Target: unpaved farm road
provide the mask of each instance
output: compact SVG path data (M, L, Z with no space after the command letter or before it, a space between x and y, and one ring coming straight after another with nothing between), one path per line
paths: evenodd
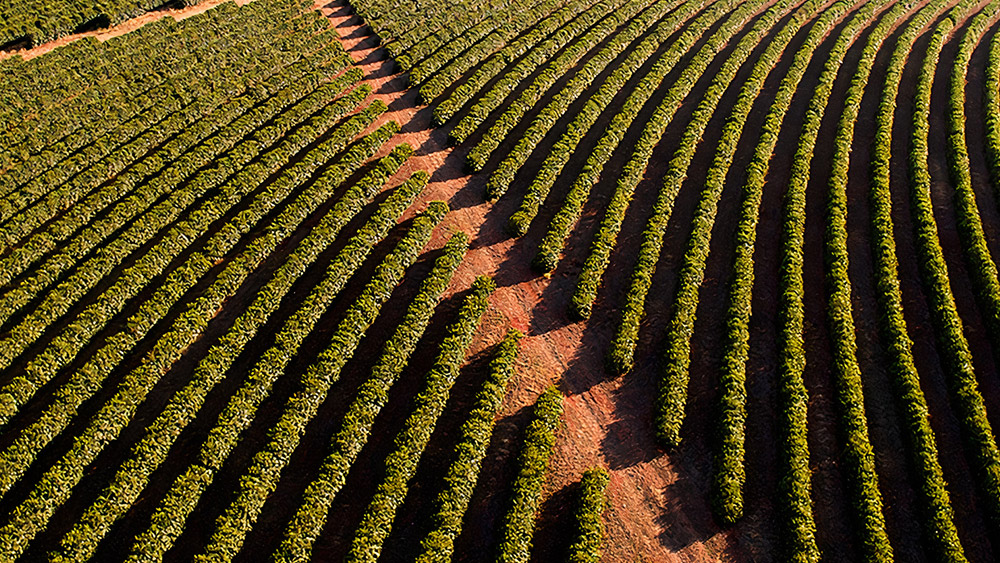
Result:
M510 202L486 203L482 194L487 174L468 175L463 169L465 149L448 147L446 130L431 127L431 107L417 105L417 92L406 88L406 77L399 73L375 37L343 0L316 6L329 17L377 97L390 107L378 123L394 119L403 127L392 144L405 140L417 150L400 173L400 177L422 168L433 175L417 207L430 200L447 200L452 208L433 244L442 245L447 232L460 229L470 234L473 243L450 291L466 288L476 275L493 275L499 284L491 305L528 336L522 340L520 369L499 419L498 432L510 441L506 449L516 452L519 435L508 422L532 402L546 385L556 381L565 394L564 426L558 437L533 553L535 561L553 560L565 546L566 525L571 517L573 485L586 468L599 464L612 470L608 494L610 506L605 514L606 542L604 561L625 562L696 561L742 561L748 559L734 537L713 524L707 504L708 451L692 452L681 457L698 458L697 465L671 459L654 445L650 399L655 388L651 366L641 366L624 377L612 378L603 371L603 346L595 347L589 342L609 342L615 318L593 319L588 323L570 321L564 311L572 290L571 281L537 276L527 267L533 248L522 240L516 241L505 236L502 224L512 211ZM466 522L466 537L473 530L497 524L495 512L476 507ZM485 470L482 484L491 489L505 486ZM476 550L477 538L463 537L458 551ZM474 557L467 553L455 558Z

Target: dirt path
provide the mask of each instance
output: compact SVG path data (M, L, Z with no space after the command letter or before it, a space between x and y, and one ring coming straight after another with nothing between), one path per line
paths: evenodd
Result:
M19 56L25 60L31 59L49 52L57 48L86 37L94 37L100 41L105 41L111 38L125 34L164 17L170 16L179 21L204 12L229 0L204 0L202 3L189 7L159 9L151 11L112 27L87 32L70 34L58 39L31 48L12 50L0 50L0 61L13 56ZM253 0L232 0L239 5L246 5Z
M382 120L396 120L404 127L396 140L410 142L417 150L400 175L416 169L432 170L433 178L420 201L448 200L453 209L433 244L442 245L446 234L457 228L472 235L473 245L450 291L462 290L478 274L495 274L500 287L492 299L493 306L507 317L511 325L529 333L522 343L522 368L500 416L503 421L528 406L548 383L562 379L561 387L568 395L565 402L565 427L560 434L543 512L543 520L566 516L571 495L564 492L587 467L597 464L613 467L608 493L611 505L605 517L608 536L607 561L742 560L730 551L728 536L712 524L702 491L663 455L658 455L652 440L652 428L638 420L617 420L625 410L618 402L624 388L638 385L651 391L653 380L649 370L640 370L624 378L610 379L603 372L600 351L584 344L584 323L570 323L561 307L548 307L541 304L541 294L558 303L566 303L573 285L535 276L527 266L528 260L510 259L514 255L526 255L524 246L504 236L500 221L486 221L491 208L482 198L485 175L470 176L463 173L464 149L448 148L445 129L431 129L431 108L416 105L416 92L406 92L404 76L393 73L394 66L371 33L341 0L321 7L333 23L379 98L391 107ZM551 550L544 534L539 540L538 551ZM553 297L550 286L558 286L567 295ZM648 409L643 405L632 405L641 413ZM506 447L516 451L516 443Z

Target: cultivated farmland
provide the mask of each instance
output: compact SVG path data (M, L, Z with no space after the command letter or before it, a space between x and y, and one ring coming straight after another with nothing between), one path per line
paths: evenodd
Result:
M0 561L614 561L995 561L1000 546L1000 449L993 428L1000 416L1000 1L608 0L247 1L39 3L3 0L0 17Z

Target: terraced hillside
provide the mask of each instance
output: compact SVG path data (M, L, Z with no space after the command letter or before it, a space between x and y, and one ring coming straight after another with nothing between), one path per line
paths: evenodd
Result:
M122 28L9 51L0 59L0 561L995 561L1000 530L1000 451L992 427L1000 412L1000 2L783 0L294 1L227 2L147 15ZM42 43L78 26L73 10L22 5L4 13L2 42ZM32 32L7 14L35 21Z

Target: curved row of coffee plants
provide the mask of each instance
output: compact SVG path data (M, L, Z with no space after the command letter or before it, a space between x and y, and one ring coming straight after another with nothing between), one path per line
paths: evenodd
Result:
M805 383L806 360L804 334L805 315L804 254L806 215L806 196L821 125L847 48L852 38L842 35L841 51L827 59L810 100L791 166L790 178L782 206L780 293L778 306L779 326L778 402L780 446L779 453L782 530L785 535L783 549L787 558L796 561L819 561L820 554L816 539L817 532L813 505L808 432L808 415L809 393ZM866 556L882 557L885 552L868 550ZM862 542L868 544L872 537L863 535ZM883 14L883 21L896 22ZM888 547L886 542L878 544L881 549ZM876 30L870 37L878 35Z
M326 159L338 152L387 108L378 101L340 125L334 124L360 100L344 98L345 103L330 104L298 129L282 138L275 147L241 170L235 167L255 156L252 149L261 146L257 143L249 143L250 150L236 153L236 158L219 160L223 166L195 179L194 184L215 188L218 194L191 212L153 245L77 316L71 327L55 337L31 362L25 372L4 389L5 404L16 409L26 401L59 370L67 365L98 332L154 279L164 273L173 260L200 239L199 235L224 216L232 213L243 198L251 199L250 205L233 216L227 223L228 228L216 233L204 243L207 256L224 257L238 241L233 235L248 231L282 201ZM78 300L101 281L128 254L122 254L109 260L99 255L46 295L41 304L10 331L5 339L4 368ZM322 145L306 152L314 157L300 164L287 181L269 184L267 190L253 194L254 189L291 160L296 153L329 131L331 136ZM173 296L164 296L162 291L151 298L174 299L197 281L198 276L180 279ZM239 170L229 180L216 187L212 181L234 170ZM205 262L203 257L188 259L202 262L199 274L208 270L213 262Z
M525 11L520 11L487 36L473 43L471 39L466 42L457 41L450 44L455 46L460 56L451 57L450 53L438 52L410 70L408 76L411 84L421 84L418 91L421 101L428 102L434 100L460 76L474 67L477 71L484 66L480 64L489 57L510 57L511 53L498 53L509 41L513 40L509 46L514 52L522 51L536 39L529 33L519 37L529 26L538 22L537 26L528 31L544 34L547 30L560 24L569 16L580 10L583 6L582 2L552 12L562 1L548 0ZM452 62L443 63L438 61L448 61L450 57ZM551 12L552 16L544 17Z
M658 438L667 448L679 445L687 400L690 358L690 338L694 328L699 289L703 281L712 230L718 205L735 149L748 114L766 79L789 42L803 24L814 16L815 3L807 2L799 7L779 32L768 39L767 47L755 63L748 80L744 82L727 120L711 166L707 174L693 221L681 267L666 342L665 364L658 394L656 424ZM763 38L764 34L789 6L777 3L759 20L752 31L744 36L714 78L701 103L717 100L748 55L751 47ZM701 107L696 111L701 115Z
M715 54L744 24L758 5L754 3L744 3L737 7L733 2L713 3L706 13L687 26L678 38L643 77L616 114L588 158L582 173L577 176L549 225L533 263L536 269L547 271L554 269L569 233L578 220L592 188L597 183L605 166L640 110L677 62L718 19L725 15L725 21L693 57L666 97L676 88L680 90L679 96L682 100L694 84L690 77L701 75ZM570 125L567 132L556 144L528 189L520 207L510 219L510 231L523 236L533 221L559 173L583 136L593 125L602 111L624 87L635 68L631 67L626 63L616 68ZM767 24L782 11L774 6L754 27L758 30L767 30ZM629 55L645 54L641 48L647 44L649 37ZM671 28L657 26L656 31L673 32ZM658 46L654 43L650 48L649 55ZM749 34L744 40L752 41Z
M444 409L481 317L488 307L488 298L497 287L491 278L483 276L476 279L458 314L457 319L448 327L435 362L426 375L423 387L414 400L414 407L394 441L394 448L385 461L384 475L354 535L346 562L374 562L378 560L383 545L391 530L396 513L406 496L409 485L437 422Z
M480 101L463 117L463 122L471 122L478 118L479 122L502 102L517 85L557 52L575 40L599 21L612 18L616 11L631 5L626 1L619 0L612 2L600 2L573 16L568 23L560 22L561 18L548 18L517 41L506 46L481 65L445 99L438 101L434 107L433 120L438 125L446 123L502 71L506 71L490 88L490 94L480 95ZM430 97L421 88L421 98L434 103L441 93ZM507 66L516 59L516 64L508 71ZM451 135L458 139L458 133L453 129ZM564 10L581 3L576 3Z
M828 309L836 342L843 343L844 347L839 349L843 352L836 364L844 368L840 373L845 381L839 388L845 393L847 388L852 389L853 399L849 400L842 396L840 402L841 407L850 409L841 412L841 423L848 427L852 427L863 436L865 432L864 411L862 390L859 377L849 377L849 373L859 376L855 360L850 359L854 354L851 350L855 347L853 333L853 323L850 319L850 281L847 277L846 240L843 229L834 226L828 241L829 261L831 285L828 295L830 301ZM752 262L753 258L753 249L758 211L753 208L760 205L754 202L754 197L746 196L751 212L744 214L740 232L744 233L743 238L750 236L749 247L745 243L737 245L738 256L742 256L743 267L737 268L739 283L734 282L731 301L734 313L729 316L738 320L732 328L731 349L736 356L729 359L727 373L736 373L744 371L749 347L749 334L750 302L753 284ZM682 267L678 295L689 295L689 299L684 300L684 309L690 315L682 315L690 321L679 328L675 326L672 332L680 335L678 342L688 344L694 331L694 311L698 302L698 290L701 285L701 276L697 275L707 262L709 246L708 242L713 226L711 219L713 203L719 201L722 192L713 194L696 212L695 228L696 232L691 234L692 240L699 232L706 241L697 245L690 243L689 249L698 253L697 260L691 263L701 268ZM593 252L591 257L598 273L593 276L591 262L585 263L584 272L572 305L575 312L585 317L589 314L597 295L603 273L615 244L616 228L620 228L620 221L624 220L630 198L622 198L615 192L616 198L612 198L610 207L619 218L617 222L613 219L606 223L610 227L606 232L604 222L599 236L607 236L611 241L598 240L592 243ZM876 559L889 552L888 544L883 532L877 531L883 528L878 499L878 487L871 456L859 453L865 451L870 451L870 446L864 446L865 439L858 442L848 440L859 447L856 467L865 477L851 478L851 482L863 488L865 492L858 492L855 498L863 505L869 501L875 503L868 505L870 509L861 512L867 516L862 517L870 524L861 527L869 530L871 541L866 543L868 556ZM539 241L541 245L540 252L536 259L536 265L544 270L554 268L559 249L567 242L569 234L583 208L583 204L588 198L588 190L577 190L575 184L570 189L568 196L560 196L558 202L554 204L556 218L547 236ZM482 123L491 122L496 134L486 130L484 139L497 138L495 147L499 147L500 140L505 138L513 129L513 125L502 125L504 119L503 115L497 116L498 112L510 112L512 108L517 108L517 102L509 98L514 98L500 90L495 94L486 92L479 94L488 105L471 113L476 114L475 122L459 120L459 124L452 131L453 139L460 142L481 128ZM834 188L829 205L831 215L830 220L834 225L846 225L846 208L842 208L838 202L844 201L839 195L847 180L845 176L836 176L841 173L846 174L846 168L850 160L850 145L855 141L850 134L855 118L846 114L842 119L844 123L837 148L840 152L834 155L835 177L830 180ZM631 122L615 123L616 116L624 114L618 106L612 111L596 111L592 118L595 122L599 116L610 121L612 125L606 136L592 146L588 145L590 158L579 177L599 178L601 173L601 160L608 159L611 151L608 147L616 146L618 139ZM782 125L781 118L791 103L791 99L795 92L795 86L790 84L783 89L785 103L769 118L770 148L757 155L757 170L753 172L757 179L752 181L763 188L770 159ZM460 82L456 91L462 92L461 97L451 104L446 100L434 110L438 112L437 123L447 126L455 117L461 118L464 112L476 107L474 88L482 88L479 77L476 81ZM891 11L891 16L882 15L879 20L880 24L872 32L875 38L870 38L862 55L867 62L863 63L869 68L874 64L875 55L880 52L884 40L895 25L895 20L903 16L909 8L909 4L904 3L897 6ZM834 50L840 52L836 64L827 71L825 80L830 89L837 78L840 66L839 61L859 36L861 30L870 21L876 10L874 6L865 6L868 16L865 20L859 15L852 19L851 32L840 33L845 38L835 43ZM494 199L503 196L515 178L515 173L505 168L508 162L502 162L498 168L490 170L491 176L488 182L487 198ZM558 180L563 181L568 174L577 175L577 171L568 171L564 173L558 168L554 171L549 171L544 163L539 167L533 164L534 175L524 179L524 183L531 194L531 186L541 178L543 184L552 185ZM801 337L794 335L803 333L803 326L793 321L787 333L789 344L796 344L791 348L786 348L785 356L789 361L788 366L798 363L804 358L804 348L795 342L802 342ZM570 156L577 151L575 146L564 147L558 140L541 154L548 161L567 162ZM812 55L823 36L817 32L813 32L814 42L811 49L803 48L797 65L799 76L803 75ZM484 151L481 143L473 147L470 156L474 168L485 166L491 148ZM832 13L838 9L845 10L850 7L838 3L824 8L821 15L826 26L836 25L837 20ZM861 97L865 93L861 84L856 84L849 90L848 95L851 110L857 112ZM622 177L632 175L634 179L634 185L638 185L646 166L645 161L633 168L626 166ZM626 309L630 302L643 301L644 294L633 286L626 294ZM516 66L513 61L510 66L520 73L528 74L527 68L540 69L540 65L527 57L524 62L530 61L530 65ZM978 218L978 212L975 207L975 200L967 197L965 216ZM642 306L635 308L635 328L632 345L637 341L639 322L644 313ZM550 204L547 191L538 199L532 211L536 212L543 207L548 208ZM516 96L519 88L522 93L531 93L530 85L517 86L517 82L511 81L505 88L513 89ZM528 155L538 156L538 152L533 150L537 144L532 144L524 150L521 163L527 162ZM801 154L799 169L804 171L806 166L812 166L811 160L802 160L814 151L810 150ZM736 145L734 140L728 148L719 148L719 155L731 157ZM804 217L804 206L801 212L795 210L801 203L791 203L788 212L797 217ZM523 114L528 113L537 101L528 98L528 102L524 104L524 108L514 110ZM583 135L578 129L570 126L565 137L576 136L577 140L582 139ZM799 193L804 195L807 182L808 174L797 180L800 186ZM823 110L817 115L811 117L814 124L814 132L817 134ZM742 128L728 122L730 133L738 138ZM516 234L524 234L527 229L527 223L519 224L512 230ZM648 68L643 68L644 75L639 79L648 81L655 72ZM911 24L919 31L927 22L922 17ZM712 184L719 191L724 184L725 173ZM617 366L619 371L627 371L631 366L631 361L626 361ZM527 133L514 139L515 143L523 142L524 138L533 134L530 127ZM987 264L988 254L980 251L979 263ZM660 136L648 141L650 155ZM804 364L794 369L789 368L789 373L798 373L800 379ZM605 74L611 77L619 66L609 66ZM690 22L682 27L682 33L689 30L696 19L692 18ZM676 319L680 300L675 298L673 305ZM553 113L551 117L544 118L553 124L560 113ZM802 417L795 424L805 429L806 418ZM804 223L800 223L798 227L792 227L789 232L793 233L802 230ZM598 83L593 86L594 93L599 92L604 83ZM653 272L659 259L658 255L649 266ZM966 64L962 61L957 61L954 68L965 68ZM738 383L734 393L741 394L742 383ZM545 133L533 133L539 136L535 143L540 142ZM983 15L981 25L990 20L988 15ZM671 385L670 389L683 389L684 385ZM742 465L742 454L737 455L737 464ZM974 250L978 245L974 243L964 245ZM966 169L960 158L958 168L962 170ZM741 427L743 422L737 417L734 423ZM956 117L951 120L955 124L964 122ZM710 220L701 223L696 217L704 217ZM682 366L678 373L686 374L687 369ZM728 520L733 521L741 511L737 509L736 514ZM737 479L737 488L742 489L741 479ZM787 248L801 247L801 243L796 243ZM821 111L818 102L814 102L813 107ZM838 324L836 319L843 319L846 324ZM668 339L668 350L675 349L669 344L672 340ZM572 117L578 121L581 114L577 114ZM668 366L675 364L668 357ZM677 182L677 190L681 189L681 182ZM713 178L710 167L709 182ZM852 465L849 461L845 460L845 466ZM831 92L827 91L824 96L830 97ZM690 261L690 257L684 261L687 266ZM974 225L976 220L965 221ZM861 485L859 481L866 481L867 485ZM804 391L804 387L799 384L799 390ZM580 111L586 111L586 103ZM987 248L983 244L979 250ZM720 469L719 474L727 473ZM568 216L569 220L560 221ZM970 195L975 195L970 191L966 191ZM848 429L848 435L854 434ZM613 342L612 349L617 349ZM678 365L687 363L679 361ZM568 206L565 198L569 198ZM568 213L567 209L576 213ZM542 108L543 116L546 110ZM514 170L520 169L515 165ZM586 184L593 185L594 181ZM788 250L793 253L798 251ZM805 414L803 409L800 414ZM804 406L800 401L799 405Z
M549 461L555 447L556 433L561 424L563 409L562 396L558 389L551 385L539 396L533 408L532 419L526 431L518 460L518 472L513 483L509 507L504 517L502 535L497 561L501 563L529 562L535 526L535 517L541 502L542 489L548 473Z
M722 523L733 523L743 516L743 495L746 478L745 461L746 405L746 367L750 346L749 330L752 292L755 277L754 250L765 181L786 113L812 59L812 55L830 28L851 6L846 3L837 3L822 12L794 56L790 68L782 79L759 133L760 138L748 165L735 238L737 242L728 294L726 318L726 340L720 377L720 392L713 479L712 504L714 514ZM855 37L867 25L879 3L867 3L851 15L849 21L839 33L827 59L842 58Z
M619 315L620 319L608 356L608 366L614 373L624 373L632 368L639 327L646 299L662 249L664 237L676 197L686 177L691 161L719 101L740 64L750 54L735 48L724 64L728 67L725 74L714 78L705 95L699 102L691 121L684 130L681 142L670 160L669 167L644 230L636 264L632 272L625 303ZM670 441L659 422L657 432L661 441ZM679 102L669 99L670 106Z
M526 24L535 22L558 7L563 1L542 0L535 2L531 2L516 9L511 5L507 10L492 14L480 23L450 40L418 63L414 64L408 68L407 78L411 86L422 86L432 77L446 79L449 73L444 71L460 66L467 70L485 56L497 49L520 32Z
M970 2L961 2L936 24L921 66L914 99L914 109L910 132L910 149L908 161L910 196L921 274L928 299L932 304L932 321L939 344L942 365L969 455L970 466L976 477L976 484L987 518L1000 525L1000 452L987 414L984 399L980 391L969 343L957 308L944 252L940 243L939 232L932 199L928 140L931 90L943 43L954 30L955 20L976 7Z
M490 0L486 2L477 2L473 7L465 6L466 10L459 11L443 3L434 2L420 6L423 18L436 11L439 17L448 18L444 24L436 28L431 26L414 29L412 13L406 13L395 5L381 2L390 14L397 16L391 25L382 20L383 25L397 28L396 32L387 29L387 38L395 38L386 44L386 49L396 57L396 61L403 69L410 69L445 48L455 55L457 50L448 48L450 43L457 40L469 44L469 37L482 38L498 27L514 13L523 8L508 0ZM355 7L362 14L366 13L362 3ZM381 21L377 17L373 21Z
M890 363L889 370L897 395L908 459L918 478L918 490L924 527L933 554L942 561L963 562L967 560L956 528L953 509L939 455L936 438L929 419L929 409L913 353L914 344L909 334L904 312L904 298L901 288L893 214L891 187L891 162L892 134L903 72L912 44L919 30L928 24L942 7L940 2L922 8L904 29L898 40L886 69L875 120L875 139L871 149L870 178L870 199L873 253L875 258L875 281L882 337Z
M511 123L506 132L521 119L528 110L541 100L548 90L592 49L617 31L618 27L644 10L640 2L626 2L619 5L598 4L595 8L604 8L597 24L587 21L566 26L539 47L537 58L534 50L519 62L517 67L509 71L485 93L479 91L465 92L462 83L451 96L435 105L435 121L443 125L459 112L458 101L452 101L457 96L462 96L461 103L466 106L473 96L478 96L476 102L462 113L462 117L449 131L450 143L461 143L485 122L492 111L503 105L506 120ZM643 14L655 17L678 2L661 2L653 3ZM496 187L491 183L487 194L490 199L497 199L506 187ZM538 73L514 100L508 101L529 77ZM631 23L630 29L641 29L641 25L650 23L643 17L643 21Z
M480 391L476 395L474 406L460 429L460 435L455 447L456 457L452 462L444 479L445 486L435 499L436 509L432 517L433 527L421 542L421 553L415 560L419 563L441 562L445 563L452 560L455 539L461 532L462 520L473 494L493 432L495 418L506 395L507 386L513 374L518 352L518 341L524 335L512 328L497 347L490 364L490 372Z
M1000 283L997 266L991 255L972 183L966 132L966 76L973 51L989 27L995 23L998 5L991 3L973 17L962 35L958 53L953 64L949 86L949 98L947 152L951 182L955 189L955 205L958 216L957 224L968 266L976 292L980 311L994 347L1000 348Z
M250 467L243 475L237 497L217 520L215 530L199 559L215 561L229 561L237 554L269 493L275 488L282 469L298 444L297 437L302 434L347 360L389 296L393 287L398 284L406 270L415 260L448 209L444 202L433 202L425 213L417 217L407 235L381 263L359 297L344 315L334 337L333 344L321 353L318 364L311 366L305 375L302 388L288 400L285 410L272 428L268 443L255 455ZM212 465L206 465L210 475L197 480L202 489L191 494L193 487L182 485L183 499L196 501L211 479ZM303 310L316 317L324 311L322 307L309 311L308 297ZM257 364L256 373L269 368L273 374L276 367ZM317 296L326 294L322 283L315 290ZM244 405L241 412L254 410L257 405ZM169 514L175 521L179 515L171 506Z
M724 522L733 522L742 515L742 491L745 480L743 444L746 415L744 374L748 342L749 300L753 274L752 257L746 250L753 249L753 243L737 246L738 267L731 291L727 349L722 377L723 391L720 402L716 457L712 502L717 517ZM663 414L671 424L671 435L677 440L683 419L690 358L690 343L698 301L698 292L703 281L714 218L734 151L746 117L745 113L728 119L696 214L679 280L680 287L674 302L675 309L668 338L667 367L667 389L672 409ZM813 52L822 36L851 6L845 3L838 3L824 10L796 55L792 66L781 85L778 96L768 114L764 130L770 132L757 146L748 177L739 234L739 238L753 240L761 186L782 119ZM839 62L850 43L863 26L868 24L879 3L866 3L842 30L829 57ZM876 502L873 518L877 544L888 550L888 542L884 535L880 503ZM746 82L735 105L735 109L750 112L743 97L752 82ZM881 25L888 25L896 19L883 16ZM764 78L758 76L758 92ZM757 63L767 59L767 50ZM895 12L901 12L902 5L896 5ZM872 37L881 37L876 30ZM877 485L873 492L878 499Z
M1000 195L1000 35L993 34L990 43L987 68L983 85L985 98L984 119L986 130L986 154L990 176L995 197Z
M562 87L531 121L529 128L517 139L517 144L511 149L491 176L491 184L488 189L490 199L495 199L505 192L509 180L524 163L532 151L573 103L611 63L624 53L628 53L633 41L647 33L672 7L673 2L662 1L656 3L629 21L625 28L616 34L574 74L568 83ZM543 74L534 81L544 88L529 89L522 93L518 100L504 108L504 113L494 121L483 137L467 155L467 164L474 171L482 170L490 156L530 109L538 103L549 86L543 84L548 81ZM661 29L661 34L667 26L675 29L697 8L685 4L670 15ZM552 78L553 82L566 73L553 63L547 70L552 69L559 71Z
M345 413L341 428L331 439L330 450L320 467L318 476L309 484L298 509L286 528L282 542L272 559L276 561L299 561L309 559L313 546L327 520L330 507L344 485L349 471L361 450L369 440L374 422L388 400L388 395L423 336L442 294L468 248L468 238L460 233L451 237L429 276L424 280L418 293L412 300L403 318L385 344L381 356Z
M585 471L580 482L580 496L574 513L576 526L574 541L570 546L567 561L574 563L598 563L601 559L604 537L604 528L602 520L602 515L608 504L604 494L610 479L607 470L597 467Z
M847 190L851 155L860 108L876 57L883 42L904 12L904 5L898 3L885 13L869 35L844 98L844 107L838 121L827 191L824 254L826 268L827 320L832 341L833 359L840 432L845 438L844 460L851 494L851 505L857 518L862 553L866 561L893 561L893 551L887 533L882 500L865 406L862 372L859 362L852 299L852 287L849 273L848 222L849 207Z

